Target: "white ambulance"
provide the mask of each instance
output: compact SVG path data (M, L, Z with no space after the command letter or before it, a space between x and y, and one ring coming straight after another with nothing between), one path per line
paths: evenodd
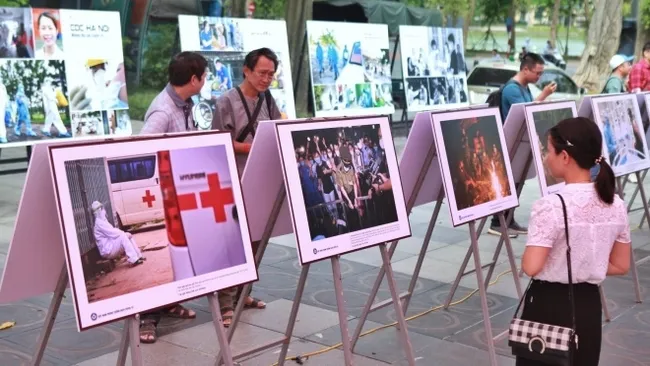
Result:
M165 220L175 281L224 269L246 263L246 258L240 226L238 219L229 167L224 145L158 152L158 168L165 212Z
M111 189L115 214L115 223L119 228L124 230L130 226L142 224L164 219L164 212L159 180L157 157L155 153L143 155L121 157L107 160L108 169L110 177Z

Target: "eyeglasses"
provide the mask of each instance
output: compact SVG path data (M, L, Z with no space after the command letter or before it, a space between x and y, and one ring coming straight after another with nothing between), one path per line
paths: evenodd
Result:
M261 71L254 71L254 74L259 77L262 78L271 79L274 77L275 73L275 71L260 72Z

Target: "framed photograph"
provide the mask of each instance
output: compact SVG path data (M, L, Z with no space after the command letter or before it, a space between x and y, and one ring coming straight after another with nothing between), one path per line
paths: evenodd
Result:
M542 194L543 195L553 194L561 190L564 185L564 181L552 176L545 162L545 158L548 153L547 144L549 130L563 120L569 118L577 117L577 110L575 101L564 101L539 104L529 104L525 106L525 112L527 128L531 144L531 148Z
M305 264L362 249L385 242L407 237L411 234L392 136L387 117L364 117L360 118L320 121L305 121L276 124L289 203L301 263Z
M392 84L389 53L390 49L388 27L384 24L376 24L340 22L306 21L310 70L315 110L316 117L361 116L372 114L392 114L395 109L392 98Z
M453 224L457 226L518 206L516 192L499 110L498 108L485 108L487 109L432 113L432 119L436 149L441 166L443 181Z
M608 161L617 177L629 174L650 167L650 160L640 111L638 106L637 97L632 93L612 96L604 96L591 99L594 119L602 131L603 137L603 155Z
M67 263L79 330L83 330L153 309L198 297L222 289L258 280L251 247L251 241L231 139L228 133L215 131L206 133L181 134L160 137L90 142L82 144L50 146L49 150Z
M293 97L293 85L291 77L290 58L285 20L246 19L219 17L209 17L189 15L178 15L181 50L198 52L208 60L207 76L204 86L199 94L193 97L194 103L205 102L215 111L217 98L243 82L243 70L245 57L250 51L263 47L267 47L273 50L278 57L278 67L269 88L279 110L285 118L296 118L295 103Z
M402 67L404 79L407 107L410 112L441 109L450 109L469 105L467 84L466 79L467 74L463 43L462 29L418 26L400 26L399 30L402 59Z

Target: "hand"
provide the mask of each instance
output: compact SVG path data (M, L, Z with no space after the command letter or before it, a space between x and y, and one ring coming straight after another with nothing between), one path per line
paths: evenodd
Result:
M70 92L70 110L80 110L89 109L91 101L87 94L88 90L87 86L80 85L72 88Z
M557 84L555 82L551 82L544 87L543 92L546 96L548 96L555 92L557 88Z

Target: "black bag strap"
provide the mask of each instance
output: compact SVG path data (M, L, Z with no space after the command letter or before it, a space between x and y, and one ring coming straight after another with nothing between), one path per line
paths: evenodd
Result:
M557 194L561 201L563 212L565 229L565 233L567 245L566 257L567 263L567 267L569 287L569 298L571 307L572 327L575 336L576 325L575 310L575 303L574 299L572 271L571 256L571 248L569 239L568 220L566 206L565 202L563 198L560 194Z
M272 109L271 106L272 100L272 96L270 90L268 90L264 92L264 94L265 98L269 116L269 119L273 119Z
M252 115L251 115L246 99L241 90L238 85L236 88L242 102L243 106L248 119L248 123L244 129L240 133L236 139L240 143L244 141L246 137L250 134L255 135L255 131L254 127L261 109L263 103L265 99L260 95L254 111Z
M575 305L573 288L573 284L572 269L570 251L571 253L571 248L569 239L568 222L566 206L565 202L563 198L560 194L556 194L560 199L562 205L564 220L564 226L565 234L567 245L567 250L566 254L568 278L569 286L569 299L571 304L571 308L572 328L573 332L571 336L571 342L575 339L576 322L575 313ZM517 318L519 313L520 308L529 290L532 283L532 279L531 279L526 289L526 290L521 298L514 314L514 317Z

